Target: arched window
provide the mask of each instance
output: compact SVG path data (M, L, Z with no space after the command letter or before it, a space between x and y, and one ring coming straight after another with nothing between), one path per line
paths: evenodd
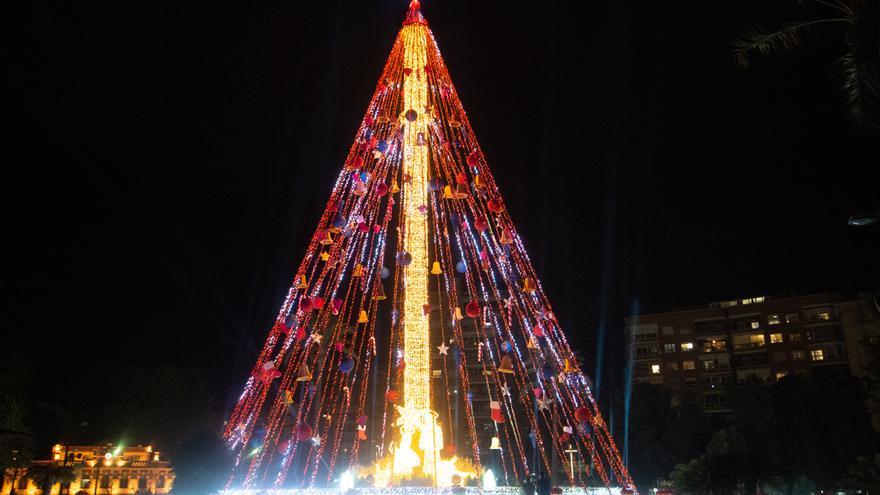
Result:
M147 477L143 476L138 479L138 489L148 489L148 482Z
M156 484L156 488L164 488L165 486L165 477L162 475L160 475L157 480Z
M100 481L100 488L103 489L108 489L110 486L110 477L107 475L103 475Z

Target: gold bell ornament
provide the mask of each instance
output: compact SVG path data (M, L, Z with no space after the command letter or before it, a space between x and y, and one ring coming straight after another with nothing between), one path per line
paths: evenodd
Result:
M400 188L396 178L392 180L392 183L390 191L393 194L397 194L400 190Z
M564 373L573 373L577 372L577 368L574 367L569 359L565 359L564 362Z
M443 198L446 199L453 199L454 197L453 195L451 186L447 185L443 187Z
M470 193L468 192L468 188L466 184L458 184L455 192L453 196L455 200L456 199L464 199L470 196Z
M511 356L507 355L503 355L501 359L499 366L497 370L499 373L510 374L514 373Z
M480 175L475 175L474 178L474 188L477 189L481 189L485 186L484 185L480 179Z
M383 284L377 282L375 291L373 296L372 299L378 301L385 300L386 296L384 290Z
M432 265L431 274L435 275L439 275L442 274L441 266L440 265L439 261L434 261Z
M491 439L491 443L489 449L492 450L501 450L500 441L500 440L497 436L493 436Z
M356 263L356 264L353 271L353 277L360 277L363 275L363 271L364 269L362 264L358 263Z
M509 232L507 228L503 228L501 232L500 240L499 242L503 245L508 245L512 243L512 240L509 234Z
M539 348L537 340L535 336L531 334L526 344L527 349L537 349Z
M368 322L368 318L366 310L362 309L359 314L358 323L366 323Z
M296 287L298 289L304 289L308 288L308 284L305 275L300 275L297 282Z
M319 241L321 245L330 245L334 242L332 238L330 230L326 230L328 231L325 231L326 235L321 241Z
M456 307L454 311L454 318L459 321L463 320L463 316L460 307Z
M312 380L312 375L305 362L302 362L299 367L296 378L296 382L304 382Z
M527 294L531 294L535 292L536 288L531 278L527 277L523 279L522 292L526 293Z

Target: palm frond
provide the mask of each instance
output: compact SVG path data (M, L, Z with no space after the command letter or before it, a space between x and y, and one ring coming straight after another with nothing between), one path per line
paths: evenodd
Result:
M880 132L880 76L877 65L869 62L860 62L855 53L849 52L840 58L842 74L842 89L847 100L847 105L849 112L856 124L870 131Z
M749 68L749 55L753 52L757 52L762 55L769 55L773 56L782 54L801 45L805 36L815 29L824 24L843 22L850 22L845 18L830 18L808 21L799 21L787 23L781 28L775 31L766 31L760 25L755 24L739 34L733 42L735 63L742 68Z

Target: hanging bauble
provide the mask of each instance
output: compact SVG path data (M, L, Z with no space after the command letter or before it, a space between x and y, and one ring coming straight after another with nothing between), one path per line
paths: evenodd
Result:
M469 154L466 160L468 165L472 167L474 167L478 165L480 156L477 150L475 150Z
M389 189L387 185L384 181L378 183L376 187L376 191L379 196L383 196L387 194L389 190Z
M355 366L355 362L353 358L348 356L341 360L339 367L339 371L343 373L347 373L351 371Z
M456 448L455 444L449 443L450 444L446 444L443 450L445 457L451 457L455 456L456 452ZM460 476L459 479L460 481Z
M501 450L500 441L498 437L497 436L493 436L492 438L491 436L491 440L489 448L491 450Z
M407 267L412 263L412 255L405 251L400 251L397 256L397 263L402 266Z
M510 341L505 340L501 343L500 347L503 352L508 353L512 352L513 349Z
M474 223L474 227L480 232L485 231L488 227L488 220L482 215L480 215L475 218Z
M394 194L398 193L400 190L399 185L396 179L393 179L392 182L391 189L391 193Z
M375 291L372 298L377 301L381 301L386 299L386 296L384 291L384 287L381 283L377 283L376 286Z
M592 416L588 408L584 407L578 407L574 412L574 416L577 422L582 423L590 420Z
M465 262L461 260L457 262L455 266L458 273L463 274L466 272L467 267L465 263Z
M355 170L359 169L363 166L364 162L363 158L360 156L355 156L350 162L349 166L350 168Z
M323 308L325 302L322 296L316 296L312 298L312 305L313 309L319 310Z
M399 400L399 396L398 392L392 389L388 390L385 394L385 398L387 402L395 403Z
M432 264L431 274L435 275L439 275L442 274L442 270L439 261L434 261Z
M454 310L454 317L456 321L459 321L463 319L462 312L461 314L461 309L458 307L457 306Z
M536 287L533 282L531 278L525 277L523 280L522 291L527 294L532 294L536 291Z
M325 231L325 236L318 242L322 245L329 245L333 244L333 241L330 230L326 230L328 231Z
M358 323L364 324L363 323L368 323L368 318L366 310L362 309L361 309L359 314Z
M416 121L418 117L418 114L414 109L410 109L405 112L404 118L409 122L413 122Z
M541 370L542 377L547 380L551 380L555 377L556 373L554 367L549 364L545 364Z
M277 450L278 454L283 455L285 454L290 447L290 442L289 440L286 440L279 442L277 446Z
M299 327L298 327L294 335L294 340L298 342L303 340L305 337L305 327L301 326Z
M383 279L387 279L390 275L390 270L386 267L383 266L380 271L380 277Z
M407 68L409 67L405 68L404 67L403 71L406 76L410 76L412 74L413 70L412 68Z
M307 280L305 275L300 275L297 280L296 287L298 289L304 289L308 288L308 285Z
M295 434L298 441L303 442L308 441L311 439L313 431L311 426L307 424L303 423L299 423L295 429Z
M365 426L367 423L368 417L365 415L360 415L357 419L357 425L361 426Z
M592 425L588 422L583 422L578 424L577 429L579 434L583 436L590 436L593 430Z
M468 190L468 184L458 184L452 196L455 199L463 199L468 198L470 194Z
M469 317L474 318L478 317L480 313L480 306L478 302L473 300L468 302L465 308L465 312Z
M454 197L451 186L447 185L446 184L443 188L443 198L446 199L454 199Z
M503 204L498 200L494 199L490 199L487 203L487 207L491 213L501 213L504 209Z
M364 125L368 127L372 125L374 121L374 120L371 115L367 115L364 119Z
M379 140L376 145L376 149L381 152L384 153L386 152L388 148L388 144L387 142L383 140Z
M299 307L300 310L305 313L311 311L312 307L312 299L308 297L303 297L300 302Z
M440 177L435 177L429 180L429 190L431 191L435 191L441 188Z
M532 328L532 332L535 337L543 337L544 335L544 331L542 326L540 323L536 323Z
M342 229L345 225L345 221L344 218L341 213L340 213L333 221L331 230L335 230L337 232Z
M369 179L369 175L368 172L364 171L361 171L359 176L360 180L366 184L367 183Z
M362 233L368 233L369 231L369 227L367 223L365 222L359 222L357 226L358 231Z

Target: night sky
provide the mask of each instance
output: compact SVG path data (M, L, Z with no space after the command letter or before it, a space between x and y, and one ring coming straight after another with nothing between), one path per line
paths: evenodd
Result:
M405 0L341 2L30 2L14 20L15 48L7 66L7 140L3 170L3 353L30 360L45 399L77 407L84 377L98 377L126 363L172 363L202 369L210 380L216 410L225 410L238 393L306 247L403 18ZM597 328L605 321L610 375L619 381L622 318L634 309L655 311L725 299L796 292L877 290L880 277L880 227L853 229L844 223L851 212L880 208L879 140L853 130L838 85L836 60L842 48L831 32L785 58L757 59L749 72L735 69L730 43L736 32L758 19L769 27L786 18L743 1L630 2L602 1L487 2L426 0L422 6L495 177L558 315L575 346L586 353L588 370L595 366Z

